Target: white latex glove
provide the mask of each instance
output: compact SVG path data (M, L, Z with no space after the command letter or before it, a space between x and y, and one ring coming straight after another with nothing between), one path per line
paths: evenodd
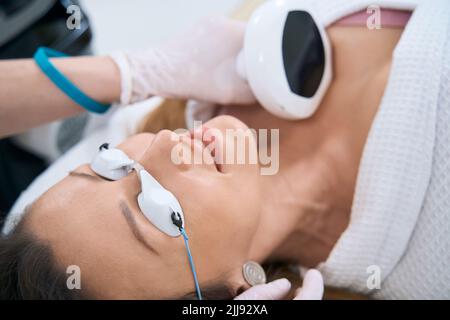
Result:
M256 101L247 82L238 75L236 69L237 56L242 48L245 29L245 23L231 20L221 16L206 17L187 31L160 47L143 50L117 53L111 56L119 67L122 85L121 104L125 105L142 100L154 95L170 98L191 99L222 104L236 103L245 104Z
M234 298L236 300L279 300L287 295L291 287L290 282L286 279L279 279L269 283L252 287L240 295ZM312 269L305 274L303 281L303 287L297 290L294 300L321 300L323 296L324 288L323 278L319 271Z

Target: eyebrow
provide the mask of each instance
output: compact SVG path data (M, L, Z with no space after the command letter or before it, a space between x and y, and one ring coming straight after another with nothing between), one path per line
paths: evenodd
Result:
M158 255L157 251L146 241L142 234L137 226L137 224L132 212L132 211L129 207L124 201L120 201L119 206L120 210L132 232L136 239L149 250ZM68 174L71 176L89 179L93 181L103 181L105 180L97 176L85 173L72 171Z
M138 228L137 225L136 221L131 210L127 204L123 201L120 201L120 204L119 204L122 214L125 218L133 234L139 242L154 253L158 255L157 251L147 242Z

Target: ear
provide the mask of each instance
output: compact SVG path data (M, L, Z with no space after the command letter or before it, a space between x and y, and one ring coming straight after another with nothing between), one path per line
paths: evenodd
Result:
M242 270L242 266L237 267L239 268L234 269L231 273L229 278L227 282L227 286L229 287L231 292L233 292L233 295L236 296L245 291L251 287L244 278Z

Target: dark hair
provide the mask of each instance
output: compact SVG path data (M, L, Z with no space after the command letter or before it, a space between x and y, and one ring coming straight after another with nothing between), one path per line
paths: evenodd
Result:
M63 269L59 267L49 244L38 239L24 229L26 218L22 220L8 236L0 236L0 300L63 300L96 299L85 290L72 290L67 287L67 275ZM205 300L229 300L244 290L240 288L235 292L224 284L212 284L202 288L202 295ZM298 272L289 271L289 265L278 263L272 263L264 265L269 281L282 277L287 277L298 288ZM195 291L178 299L191 300L197 299Z
M229 300L233 299L240 291L238 291L238 293L234 293L231 289L226 286L221 284L222 285L213 285L203 288L201 288L202 298L206 300ZM192 292L180 298L178 299L180 300L197 300L197 294L196 292Z
M44 299L57 300L79 299L83 298L80 290L68 290L66 283L67 276L63 271L58 268L53 254L49 245L40 241L28 233L20 230L22 229L21 224L9 235L0 237L0 300L10 300L33 299L40 300Z
M0 236L0 300L65 300L94 299L84 290L71 290L66 287L67 275L58 265L49 244L42 242L35 237L24 230L22 221L11 234L4 236ZM202 294L205 299L220 300L232 299L234 295L225 285L215 285L210 287L206 287L202 290ZM180 298L183 299L196 299L195 292Z

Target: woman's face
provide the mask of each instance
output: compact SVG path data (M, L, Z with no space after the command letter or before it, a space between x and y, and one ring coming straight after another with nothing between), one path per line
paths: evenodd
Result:
M64 271L73 264L81 268L81 286L96 298L175 298L194 292L194 283L182 237L174 238L163 233L147 220L138 207L137 196L141 191L140 182L135 172L118 181L109 181L97 176L87 164L78 168L46 193L33 205L25 225L27 229L41 239L48 241L54 252L58 264ZM171 159L172 150L177 143L171 131L162 131L155 135L146 133L133 136L119 146L128 156L143 165L161 184L178 198L185 216L185 225L201 288L216 284L226 285L234 290L245 285L241 270L242 264L248 259L251 242L258 224L261 201L258 164L216 164L210 161L204 161L200 164L175 164ZM244 124L232 117L223 116L213 119L204 125L210 128L215 128L224 133L226 129L247 129ZM182 147L197 149L207 158L211 160L213 155L206 146L209 142L193 140L188 133L180 137ZM216 150L230 143L229 138L215 140ZM255 149L255 144L249 141L245 147Z

